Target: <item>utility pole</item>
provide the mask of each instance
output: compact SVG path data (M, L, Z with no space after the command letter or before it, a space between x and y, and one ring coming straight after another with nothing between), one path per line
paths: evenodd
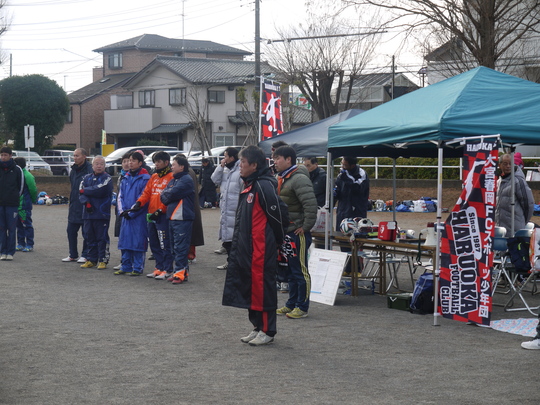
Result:
M391 92L391 98L393 101L394 97L395 77L395 55L393 55L392 58L392 73Z
M260 39L260 0L255 0L255 76L256 80L260 80L261 74L261 70Z

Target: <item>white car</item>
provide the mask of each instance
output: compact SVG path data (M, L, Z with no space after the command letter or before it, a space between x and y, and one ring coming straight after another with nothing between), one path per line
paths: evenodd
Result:
M202 152L200 151L194 151L188 152L190 151L176 150L165 150L165 152L169 153L171 162L172 162L172 160L176 155L181 153L185 155L190 157L194 156L198 156L202 154ZM156 169L155 168L155 165L153 161L153 156L158 152L153 152L146 157L145 160L146 165L152 170Z
M44 170L51 174L52 174L51 168L49 164L43 160L39 154L35 152L30 151L18 150L13 150L13 158L17 157L21 157L25 158L26 162L26 166L27 170Z

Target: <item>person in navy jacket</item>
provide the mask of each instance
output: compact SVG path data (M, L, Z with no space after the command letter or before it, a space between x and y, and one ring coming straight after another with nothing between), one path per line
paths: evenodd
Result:
M148 171L142 167L144 159L141 153L137 152L133 152L129 158L129 170L121 184L121 188L119 194L122 222L119 239L118 246L122 253L122 267L113 274L118 275L128 274L132 276L140 276L143 272L145 261L145 255L148 247L147 214L147 207L141 207L137 202L150 178Z
M70 182L71 188L70 192L68 216L67 234L69 249L69 255L61 261L63 262L77 262L82 263L86 262L86 257L88 248L84 235L83 220L82 216L83 208L79 198L79 189L82 179L88 174L92 173L92 165L86 160L87 156L86 150L82 148L77 148L74 152L73 157L74 163L71 168L70 177ZM83 234L83 246L81 256L78 255L78 234L81 227Z
M189 267L188 260L193 222L195 218L195 200L194 183L189 173L189 164L186 158L176 156L173 160L172 166L173 178L161 194L161 202L167 206L167 219L169 219L169 224L171 243L175 264L174 274L168 280L175 284L180 284L187 280Z
M83 232L87 241L88 250L87 261L80 267L85 268L95 267L97 263L99 270L106 269L108 232L110 223L113 186L111 176L105 172L105 159L101 156L96 156L92 163L93 173L85 176L80 185L80 194L79 199L83 206Z

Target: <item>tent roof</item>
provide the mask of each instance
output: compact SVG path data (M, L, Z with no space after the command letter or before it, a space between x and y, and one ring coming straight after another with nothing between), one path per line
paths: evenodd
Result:
M328 149L328 128L335 124L351 118L363 112L363 110L355 109L351 109L327 118L293 130L266 140L260 142L259 145L264 151L266 156L271 157L271 145L275 142L281 140L285 142L294 148L298 157L317 157L326 156Z
M386 156L395 157L426 156L435 157L437 145L456 138L477 137L484 135L500 134L503 143L536 145L540 143L540 84L534 83L483 67L479 67L472 70L410 93L377 107L349 120L332 126L329 130L328 149L336 156L348 155L363 156ZM445 156L457 156L462 154L461 150L445 149Z

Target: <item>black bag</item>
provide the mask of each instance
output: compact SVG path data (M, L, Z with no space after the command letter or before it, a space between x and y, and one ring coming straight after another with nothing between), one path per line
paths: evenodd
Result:
M428 314L434 312L434 305L433 298L434 286L433 273L423 273L418 279L415 285L409 308L411 313L422 314Z
M516 237L508 238L507 242L508 250L510 256L510 260L514 266L517 272L522 273L527 273L531 270L530 257L530 238L528 237L518 236Z

